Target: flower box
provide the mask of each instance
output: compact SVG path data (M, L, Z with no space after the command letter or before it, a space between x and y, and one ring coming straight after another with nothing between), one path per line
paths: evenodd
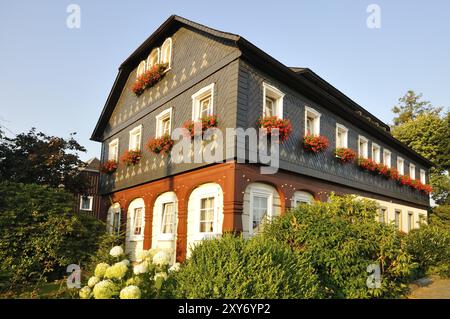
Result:
M432 192L432 188L431 186L427 184L423 184L420 180L413 180L412 183L412 187L413 187L419 191L425 192L426 194L430 194Z
M143 74L139 76L132 87L132 91L136 96L140 96L145 90L145 89L149 88L153 86L157 83L164 77L168 64L155 64L151 70L146 70Z
M140 150L127 150L121 157L121 161L128 166L135 165L139 162L142 157L142 154Z
M150 139L147 144L147 146L151 152L155 153L156 154L168 154L171 150L173 146L174 142L171 137L170 135L164 135L164 136L157 138Z
M357 162L358 166L364 170L366 170L373 173L377 173L378 171L378 164L374 161L372 159L362 158L364 157L359 157Z
M328 139L324 136L317 136L309 135L309 134L304 136L303 143L303 148L307 151L315 153L317 153L325 151L328 147L329 143Z
M258 123L260 127L261 128L265 129L266 133L268 136L273 134L271 130L278 129L278 133L279 139L282 142L286 141L289 137L292 132L292 126L290 121L291 120L278 118L277 116L269 116L259 119Z
M217 127L218 125L217 115L211 115L209 116L202 117L200 121L195 121L191 120L184 123L183 127L187 130L190 136L193 137L196 135L203 135L206 130L210 128Z
M113 160L109 160L101 164L100 171L105 174L112 174L117 170L118 166L118 165L117 161Z
M348 163L353 162L356 157L356 152L349 148L336 148L335 151L335 156L340 162L344 163Z

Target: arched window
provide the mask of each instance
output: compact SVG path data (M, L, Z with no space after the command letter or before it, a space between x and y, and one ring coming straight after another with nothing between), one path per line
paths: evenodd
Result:
M294 208L301 204L311 204L314 200L314 196L311 194L307 192L301 191L296 191L293 196L291 205L293 209Z
M153 66L160 63L160 52L159 48L154 48L156 49L153 49L147 59L147 64L146 62L147 70L151 70Z
M169 65L168 66L167 68L170 68L171 66L172 52L172 40L171 38L167 38L164 42L161 48L161 63L165 63Z
M130 260L135 261L140 252L143 250L143 246L145 223L145 204L143 198L137 198L132 201L129 206L127 211L126 230L126 252L130 254Z
M145 71L146 67L146 63L145 61L141 61L137 69L137 73L136 76L138 77L142 75Z
M117 234L120 232L121 214L121 209L119 203L115 203L108 208L107 219L107 229L108 233L113 234Z
M167 192L162 194L156 199L153 210L153 229L152 233L153 237L152 243L159 241L174 240L177 230L177 207L178 203L176 194L173 192Z

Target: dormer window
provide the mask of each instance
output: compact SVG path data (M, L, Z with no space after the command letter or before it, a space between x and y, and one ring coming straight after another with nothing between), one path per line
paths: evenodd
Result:
M305 135L313 135L317 136L320 135L320 120L321 114L315 110L309 107L305 107Z
M145 72L146 68L146 63L145 61L141 61L137 69L137 71L136 76L139 77Z
M366 158L368 158L368 141L365 137L361 136L359 136L358 141L358 153L359 157Z
M213 115L213 109L214 87L214 83L202 89L193 95L192 94L193 103L192 120L199 120L203 117Z
M266 83L263 83L263 116L268 117L275 116L279 118L283 118L283 101L284 93L277 89L277 88Z
M380 163L380 146L374 143L372 143L372 160L376 162L376 163Z
M164 42L161 48L161 63L169 65L167 67L167 69L171 68L172 48L172 40L171 38L167 38Z
M159 48L155 48L157 49L153 49L149 56L148 56L146 65L147 69L147 70L151 70L153 66L159 63L160 57L160 52Z

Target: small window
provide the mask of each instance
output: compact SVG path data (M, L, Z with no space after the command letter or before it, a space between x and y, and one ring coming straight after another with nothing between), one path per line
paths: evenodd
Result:
M294 193L293 200L291 204L293 208L294 208L302 204L311 204L314 200L314 196L309 193L301 191L298 191Z
M348 129L344 126L340 124L336 124L336 148L347 148L348 146Z
M171 134L171 126L172 108L171 108L162 112L158 115L156 117L156 137L160 137Z
M384 223L386 223L387 219L387 209L384 207L382 207L379 211L379 222Z
M283 99L285 94L279 90L277 88L266 83L263 83L263 116L266 117L271 116L275 116L279 118L283 118Z
M252 233L257 233L259 228L259 227L264 220L265 219L269 217L268 215L269 209L269 196L264 194L254 194L252 198Z
M214 83L202 89L196 93L192 96L193 102L192 118L194 121L199 120L203 117L213 115L213 111L214 89Z
M416 180L416 166L414 164L410 164L409 169L410 167L409 172L410 178L414 180L415 178Z
M145 72L146 68L146 63L145 61L141 61L139 65L138 66L136 76L138 77L140 76Z
M305 107L305 135L316 135L316 136L320 135L320 120L321 114L315 110L309 107Z
M214 233L215 209L215 197L204 197L206 198L201 198L200 203L200 233Z
M395 210L395 227L399 230L401 230L401 211L399 210Z
M412 230L414 226L413 225L413 212L408 212L408 232Z
M140 150L141 148L141 143L142 129L142 125L139 126L130 131L129 146L129 150Z
M146 64L146 68L147 70L151 70L154 65L159 64L160 52L159 48L155 48L157 49L153 49L149 56L148 56Z
M368 158L368 141L365 137L361 136L359 136L358 141L358 155L363 158Z
M420 179L421 183L426 184L426 175L425 171L426 170L420 169Z
M397 169L400 175L404 175L405 171L404 173L404 159L400 157L397 157Z
M118 148L119 144L119 140L117 138L115 139L109 143L108 156L108 160L113 160L118 161L118 154L119 150Z
M143 223L143 219L144 217L142 212L142 208L140 207L141 208L136 208L134 209L133 220L133 235L135 236L139 236L143 234L143 230L142 227Z
M383 161L384 165L385 165L390 168L391 166L391 152L389 150L385 149L384 148L383 155Z
M89 196L83 195L80 199L80 210L87 211L92 211L93 203L93 196Z
M380 146L374 143L372 143L372 160L376 162L376 163L380 163Z
M168 69L171 68L172 50L172 40L171 38L167 38L164 42L161 48L161 63L166 64L168 64Z
M163 203L163 211L162 218L161 233L164 234L174 234L175 232L175 203L173 202Z

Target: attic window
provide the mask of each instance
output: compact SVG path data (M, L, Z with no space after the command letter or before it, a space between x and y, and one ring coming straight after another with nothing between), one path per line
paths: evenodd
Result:
M358 155L363 158L368 158L368 141L365 137L361 136L359 136L358 141Z
M145 61L141 61L137 69L137 71L136 76L138 77L142 75L145 71L146 67L146 63Z
M167 69L171 68L172 48L172 40L171 38L167 38L164 42L161 48L161 63L166 64L167 64Z
M159 64L160 56L160 52L159 48L155 48L157 49L153 49L149 56L148 55L146 66L147 66L147 70L151 70L154 65Z

